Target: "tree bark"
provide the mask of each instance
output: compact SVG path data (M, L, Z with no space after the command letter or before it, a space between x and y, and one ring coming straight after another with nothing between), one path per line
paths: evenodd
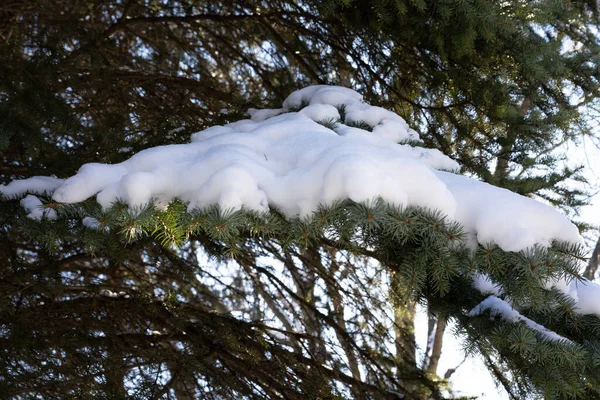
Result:
M598 269L600 254L600 238L599 238L586 268L583 275L589 280L593 280Z
M437 374L437 370L439 362L440 357L442 352L443 338L447 321L446 317L442 317L438 317L435 332L434 343L433 341L432 351L426 371L431 374Z
M404 387L411 388L410 382L406 382L406 378L405 374L412 371L416 371L417 367L416 362L416 343L414 331L414 320L416 308L415 302L411 300L407 300L404 304L399 304L394 307L395 349L396 349L397 377L398 381L403 383Z

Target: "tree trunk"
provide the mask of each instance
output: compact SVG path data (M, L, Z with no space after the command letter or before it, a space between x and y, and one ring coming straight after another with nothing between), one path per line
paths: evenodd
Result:
M408 300L403 304L399 304L394 307L395 344L396 354L396 378L401 387L407 390L411 393L411 397L416 399L421 398L417 395L422 391L422 388L415 379L418 370L416 362L416 343L414 330L415 326L414 320L416 309L416 304L413 300Z
M447 321L446 317L438 317L436 326L434 339L432 348L432 352L427 366L426 371L431 374L437 374L437 369L440 357L442 352L443 338Z
M599 238L586 268L583 275L589 280L593 280L597 271L599 263L600 253L600 238Z

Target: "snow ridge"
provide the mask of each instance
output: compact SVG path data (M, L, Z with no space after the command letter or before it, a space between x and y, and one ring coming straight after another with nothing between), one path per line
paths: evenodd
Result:
M58 187L64 183L64 179L60 179L52 177L42 176L35 176L30 178L12 181L7 185L0 185L0 194L9 197L19 196L26 193L42 194L46 192L51 193L55 191Z
M549 341L562 341L571 343L570 340L550 330L530 319L522 315L510 305L506 302L495 296L489 296L468 313L470 317L478 316L488 309L491 313L491 317L498 316L504 320L515 322L523 322L530 328L538 332Z

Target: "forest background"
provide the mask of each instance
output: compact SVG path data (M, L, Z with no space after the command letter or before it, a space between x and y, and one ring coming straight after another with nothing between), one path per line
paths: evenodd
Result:
M356 89L368 102L397 112L420 134L425 147L436 148L458 161L464 174L555 206L577 223L594 253L581 274L591 280L597 276L599 249L597 221L583 219L577 214L593 193L594 183L586 181L585 162L578 166L566 157L573 146L598 144L597 116L600 91L598 13L596 1L377 0L363 1L128 1L5 0L0 7L0 183L39 175L72 176L83 162L118 163L147 147L188 142L191 133L244 118L249 108L278 108L290 92L311 84L334 84ZM6 198L0 210L1 372L0 391L13 398L42 397L46 398L83 397L196 398L210 386L212 396L289 397L310 393L319 398L342 387L354 396L387 396L393 379L414 398L445 393L444 382L453 372L437 370L450 311L430 300L421 302L428 315L428 342L417 358L414 322L417 301L400 296L394 302L394 329L386 333L360 306L363 290L346 297L334 287L328 287L329 315L316 314L314 293L324 269L350 274L368 264L363 254L349 256L343 266L322 255L340 250L330 243L284 249L264 236L241 247L234 273L210 266L197 252L226 263L232 252L217 236L198 231L182 244L178 234L158 236L132 221L133 234L101 234L66 222L28 221L17 199ZM466 343L513 398L542 393L584 397L596 395L598 387L580 376L553 384L554 374L563 374L562 365L546 363L547 377L537 376L534 367L497 349L509 343L486 347L475 341ZM252 323L266 317L278 319L287 346L308 346L315 359L299 359L280 354L280 364L238 355L241 348L262 349L264 337L254 333ZM289 286L255 264L263 256L279 258L296 284ZM359 340L352 323L396 347L353 348ZM319 340L331 328L344 361L339 361ZM344 374L306 366L325 364L318 360L338 360ZM249 322L227 317L232 309L246 310ZM196 342L187 343L180 330L196 332ZM363 314L346 322L348 309L360 310ZM488 327L479 326L481 336L490 337ZM275 384L290 379L297 385Z

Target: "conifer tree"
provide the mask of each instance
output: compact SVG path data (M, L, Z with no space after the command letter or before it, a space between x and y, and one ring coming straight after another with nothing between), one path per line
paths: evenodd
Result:
M0 7L0 142L2 183L38 175L72 176L84 161L116 163L147 147L187 141L192 131L240 119L248 107L279 105L292 90L310 83L342 83L359 89L368 101L394 110L419 131L427 146L438 148L458 160L464 171L522 194L541 196L569 210L581 203L581 194L564 185L578 170L562 169L553 147L588 131L581 113L597 99L597 48L595 3L579 1L507 2L480 1L384 2L168 2L133 2L7 1ZM371 292L374 310L390 302L390 294L381 292L377 277L364 281L370 257L385 265L399 264L398 251L379 225L355 243L334 243L315 238L295 222L272 215L272 237L252 214L227 216L237 228L223 232L222 216L215 209L197 217L210 225L190 228L195 222L177 202L161 212L149 207L133 217L122 204L106 215L109 233L80 225L81 209L62 206L59 220L37 222L27 219L17 200L9 199L1 205L2 306L3 340L1 392L13 397L127 398L135 385L135 397L198 397L198 386L207 391L203 396L327 397L333 381L346 388L338 396L388 397L395 391L416 397L440 394L433 359L424 367L414 360L409 304L418 299L443 321L447 314L466 326L446 305L469 297L473 308L481 298L479 293L449 291L438 301L444 286L413 291L395 291L391 299L397 306L396 331L385 331L360 294ZM534 302L527 315L587 348L558 347L533 341L531 333L481 322L475 329L488 339L474 343L498 378L515 398L535 387L554 393L593 397L595 360L589 358L597 330L595 317L574 315L568 299L562 299L556 316ZM355 204L342 204L330 213L357 213L352 223L338 228L350 235L369 213ZM277 257L295 284L281 281L269 267L256 265L265 253ZM510 359L518 343L521 354L547 354L551 361L561 360L554 371L543 358L530 365ZM234 257L239 266L233 276L196 255L200 249L220 261ZM516 263L510 255L481 252L480 257L498 256L494 278L501 281L501 271ZM441 216L417 213L406 219L425 226ZM354 284L352 288L322 285L341 275ZM282 323L279 333L268 331L261 322L273 317ZM397 343L394 353L373 339L382 335ZM330 302L327 313L317 306L324 289ZM84 203L85 215L102 215L96 205ZM418 246L432 239L428 234L402 246ZM337 348L335 358L321 339L326 335ZM244 321L229 312L240 309L253 318ZM570 365L562 365L564 352L576 354ZM518 371L514 384L504 379L506 371ZM373 213L388 215L387 205L378 205ZM362 310L353 318L344 318L350 310ZM333 369L320 360L338 363ZM510 345L504 337L519 338Z

